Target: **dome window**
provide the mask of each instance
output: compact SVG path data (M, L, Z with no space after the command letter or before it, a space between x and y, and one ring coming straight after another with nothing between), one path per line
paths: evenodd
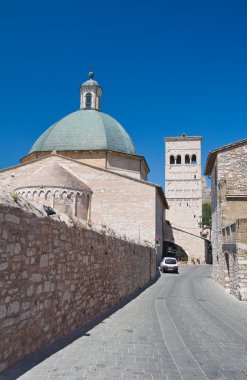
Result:
M86 93L85 98L86 96L86 102L85 106L86 104L86 109L91 109L92 105L92 94L90 93Z
M176 164L181 164L181 155L178 155L176 159Z

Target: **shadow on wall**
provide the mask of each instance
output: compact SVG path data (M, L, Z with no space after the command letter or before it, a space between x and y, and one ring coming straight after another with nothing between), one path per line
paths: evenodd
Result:
M177 260L181 262L188 262L188 256L185 250L180 246L175 243L174 238L173 230L171 225L169 221L166 220L164 224L164 234L165 240L163 243L163 250L162 257L176 257ZM205 243L205 263L208 264L212 264L212 247L210 241L206 239L204 239ZM199 259L194 259L190 262L197 264L201 264ZM186 231L183 232L186 234Z
M165 241L164 243L163 256L164 257L175 257L178 261L187 262L188 260L188 256L182 247L173 243Z
M174 236L172 227L169 221L166 220L164 224L164 234L165 240L163 244L163 250L162 257L176 257L177 260L187 262L188 260L188 256L182 247L174 243Z

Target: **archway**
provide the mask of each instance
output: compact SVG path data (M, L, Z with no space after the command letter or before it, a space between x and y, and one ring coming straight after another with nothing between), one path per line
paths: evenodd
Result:
M184 261L184 262L188 261L188 256L184 249L180 246L174 243L168 241L164 241L163 246L163 252L162 257L174 257L179 261Z

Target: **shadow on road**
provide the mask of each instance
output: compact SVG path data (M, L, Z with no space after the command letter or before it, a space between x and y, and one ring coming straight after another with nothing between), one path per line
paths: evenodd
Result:
M91 336L88 332L92 329L97 325L104 322L105 319L110 317L110 316L140 295L144 291L155 283L156 283L160 276L159 270L157 270L155 278L148 284L142 288L139 289L133 293L128 297L124 299L116 305L105 311L95 318L79 327L68 334L58 339L53 343L38 351L27 356L23 359L11 367L0 374L0 380L13 380L17 379L31 369L52 355L61 350L78 339L83 336Z

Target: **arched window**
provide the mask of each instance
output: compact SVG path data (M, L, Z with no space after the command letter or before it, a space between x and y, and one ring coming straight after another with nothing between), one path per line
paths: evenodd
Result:
M190 156L189 155L185 155L185 164L190 164Z
M92 103L92 95L91 93L87 93L85 97L86 97L86 107L87 109L91 109Z
M196 162L196 155L194 154L193 153L192 158L191 160L192 164L196 164L197 160Z
M170 164L175 164L175 159L173 155L171 155L170 158Z
M177 164L181 164L181 155L178 155L176 158L176 162Z

